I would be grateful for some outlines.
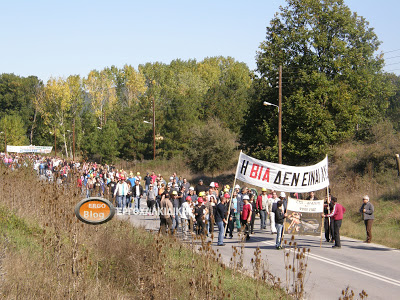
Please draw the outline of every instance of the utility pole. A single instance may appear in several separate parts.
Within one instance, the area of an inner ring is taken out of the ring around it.
[[[152,97],[153,103],[153,160],[155,160],[156,152],[156,141],[155,124],[155,101],[154,96]]]
[[[279,108],[278,127],[278,158],[279,164],[282,164],[282,65],[280,65],[279,68],[279,92],[278,99],[279,103],[278,104]]]

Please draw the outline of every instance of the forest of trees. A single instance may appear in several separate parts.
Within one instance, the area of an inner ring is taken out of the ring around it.
[[[129,160],[153,158],[153,101],[155,110],[156,158],[168,158],[178,155],[189,158],[193,169],[213,172],[229,165],[221,162],[235,150],[240,148],[257,158],[277,161],[277,138],[278,114],[276,108],[263,106],[263,101],[278,103],[277,72],[280,65],[283,69],[283,125],[282,129],[284,162],[296,164],[315,162],[323,158],[332,146],[350,139],[364,140],[372,128],[382,121],[391,121],[395,130],[399,130],[400,106],[400,77],[383,71],[385,55],[379,51],[379,39],[365,19],[352,12],[341,0],[288,0],[271,21],[256,56],[257,70],[251,71],[246,64],[229,57],[210,57],[202,61],[178,59],[166,64],[156,62],[140,65],[137,70],[128,64],[121,68],[113,66],[91,71],[86,77],[72,75],[66,78],[52,78],[45,82],[34,76],[22,77],[12,74],[0,74],[0,141],[6,136],[8,145],[53,145],[56,139],[57,154],[72,159],[72,135],[74,130],[76,155],[84,159],[111,162],[119,158]],[[0,142],[0,152],[4,150],[4,144]],[[215,160],[212,155],[220,155]]]

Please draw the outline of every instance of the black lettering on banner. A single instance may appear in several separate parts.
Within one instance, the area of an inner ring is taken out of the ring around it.
[[[315,181],[314,171],[311,171],[310,174],[309,185],[314,185]]]
[[[320,181],[320,172],[318,168],[315,172],[316,181],[315,182],[317,185]]]
[[[289,183],[286,183],[287,180],[289,180],[288,175],[292,175],[292,172],[285,172],[285,173],[282,185],[289,186]]]
[[[241,169],[240,173],[244,175],[246,175],[247,168],[249,163],[249,161],[243,160]]]
[[[299,180],[300,174],[301,173],[293,173],[292,182],[291,181],[291,186],[297,186]]]
[[[274,184],[280,184],[281,180],[281,171],[278,171],[278,172],[274,181]]]
[[[322,176],[322,182],[326,181],[327,177],[326,166],[325,166],[321,168]]]
[[[308,175],[308,172],[306,172],[303,174],[302,185],[303,186],[307,186],[307,184],[305,182],[307,179],[306,175]]]

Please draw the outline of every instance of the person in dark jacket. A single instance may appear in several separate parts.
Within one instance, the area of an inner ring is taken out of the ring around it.
[[[282,249],[281,245],[282,239],[283,229],[283,225],[284,219],[287,215],[284,211],[283,203],[280,199],[277,203],[277,207],[275,213],[275,225],[277,230],[276,245],[276,249]]]
[[[332,217],[328,217],[324,218],[324,224],[325,236],[326,242],[330,242],[333,243],[334,239],[334,221]],[[331,200],[331,195],[329,195],[326,199],[324,203],[324,214],[326,215],[330,214],[333,210],[334,205],[333,204]]]
[[[197,200],[198,204],[194,209],[195,221],[196,219],[197,234],[200,235],[205,234],[205,222],[204,224],[205,215],[208,213],[206,208],[203,204],[203,198],[201,197],[200,196]]]
[[[372,225],[374,218],[374,207],[370,201],[368,195],[363,196],[363,203],[360,209],[360,213],[362,214],[366,230],[367,238],[364,242],[367,243],[371,243],[372,235]]]
[[[254,194],[251,193],[250,196],[250,203],[252,207],[252,213],[250,223],[250,234],[254,235],[254,225],[256,214],[258,213],[257,206],[255,200]]]
[[[226,204],[226,209],[228,213],[228,217],[227,216],[228,221],[227,228],[227,233],[225,234],[225,238],[229,232],[229,238],[232,238],[233,236],[234,227],[235,213],[235,209],[233,203],[230,204],[230,198],[229,194],[225,193],[224,196],[225,198],[228,197],[225,206]],[[228,212],[229,207],[230,205],[230,211]]]
[[[228,193],[226,198],[225,195],[221,198],[221,202],[215,207],[215,221],[217,224],[219,232],[218,237],[218,241],[217,245],[219,246],[223,246],[225,245],[223,242],[224,237],[225,225],[227,223],[226,210],[227,210],[225,205],[226,201],[230,198]]]
[[[133,200],[135,204],[135,211],[139,212],[140,210],[140,201],[143,195],[143,190],[144,192],[142,185],[141,186],[139,180],[135,180],[135,184],[132,188],[131,191],[131,195]]]

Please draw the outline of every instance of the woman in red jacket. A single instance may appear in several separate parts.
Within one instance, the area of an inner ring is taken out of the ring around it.
[[[341,204],[337,203],[337,198],[335,197],[331,197],[331,200],[334,205],[333,209],[331,213],[326,215],[321,215],[324,217],[332,217],[334,222],[334,235],[335,245],[331,248],[336,249],[340,249],[341,247],[340,236],[340,232],[339,232],[344,214],[346,210]]]

